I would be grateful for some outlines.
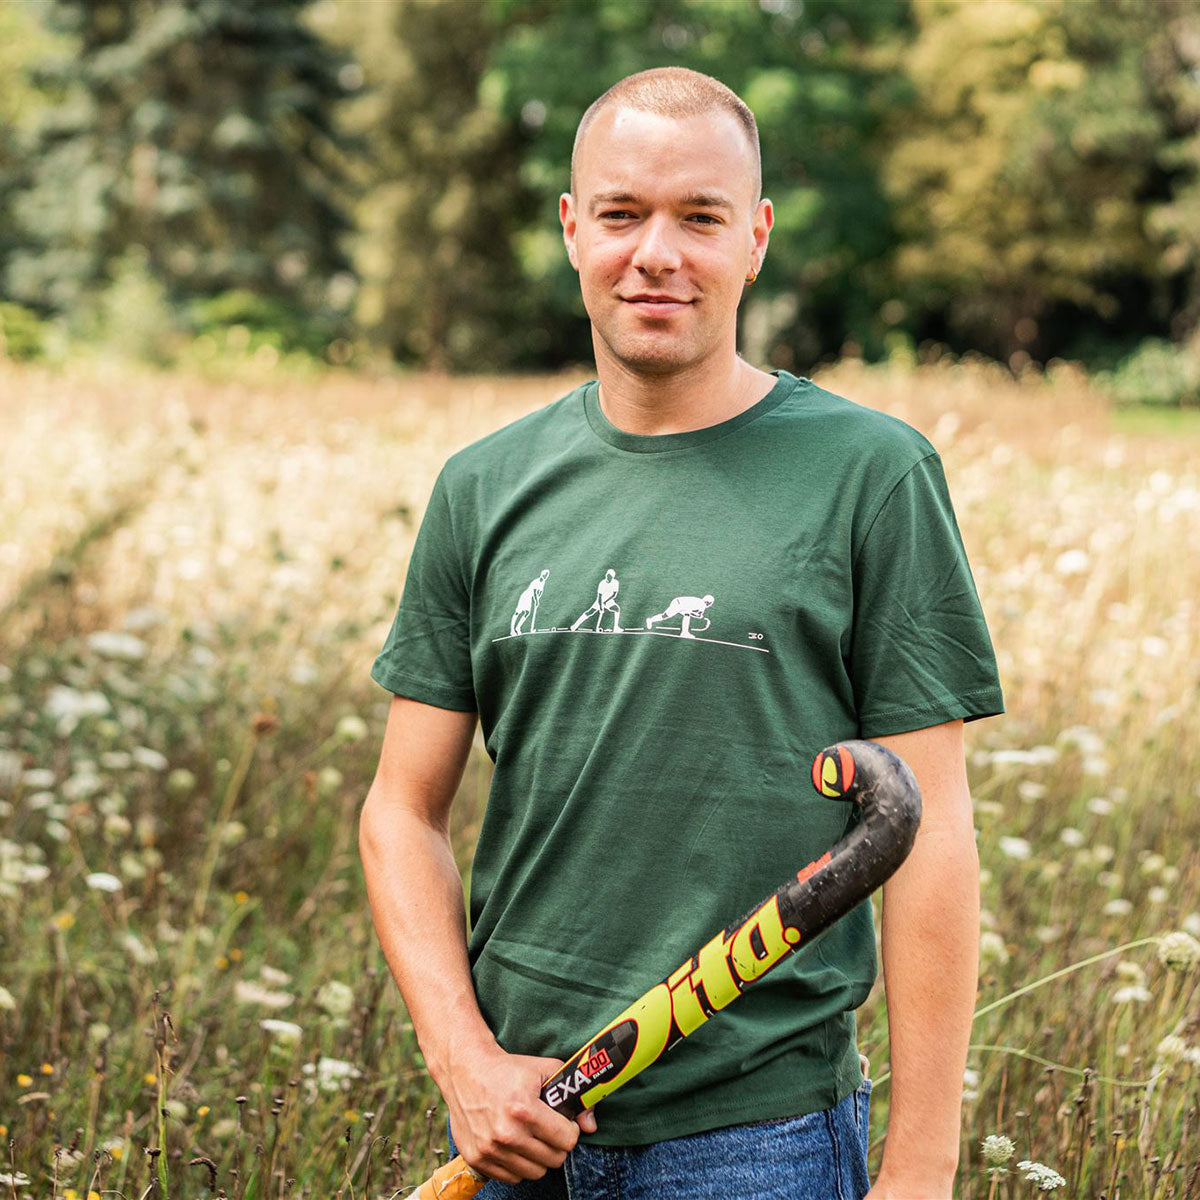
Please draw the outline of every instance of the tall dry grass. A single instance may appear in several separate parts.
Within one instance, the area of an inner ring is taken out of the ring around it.
[[[0,1195],[70,1195],[387,1196],[417,1182],[445,1142],[437,1101],[369,925],[356,850],[356,814],[372,775],[389,699],[366,674],[389,626],[428,489],[447,453],[569,389],[578,379],[323,378],[225,383],[104,366],[64,373],[0,365],[0,1147]],[[816,377],[826,387],[909,420],[940,448],[1003,672],[1009,715],[967,728],[984,879],[982,983],[964,1106],[960,1196],[1031,1194],[1026,1159],[1059,1171],[1071,1196],[1200,1196],[1200,969],[1184,963],[1200,927],[1200,643],[1200,436],[1128,432],[1075,373],[1013,380],[981,365],[929,365],[902,372],[847,363]],[[874,1171],[887,1121],[885,1004],[879,986],[859,1014],[862,1043],[881,1082],[873,1095]],[[467,866],[487,787],[487,757],[473,759],[454,816],[460,864]]]

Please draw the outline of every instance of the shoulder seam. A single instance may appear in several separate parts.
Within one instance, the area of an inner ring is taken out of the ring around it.
[[[898,478],[881,501],[875,513],[868,524],[858,548],[854,553],[851,562],[851,573],[856,569],[858,560],[880,515],[896,491],[914,470],[931,459],[940,457],[935,449],[926,454],[911,464]]]

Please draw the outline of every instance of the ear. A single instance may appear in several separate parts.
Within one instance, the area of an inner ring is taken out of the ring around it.
[[[571,193],[565,192],[560,195],[559,211],[560,221],[563,231],[563,238],[569,261],[574,269],[578,271],[578,266],[576,246],[576,234],[577,228],[574,201]]]
[[[752,221],[751,229],[752,237],[752,264],[757,263],[756,270],[761,271],[769,239],[769,235],[774,223],[773,205],[769,199],[763,198],[757,205]]]

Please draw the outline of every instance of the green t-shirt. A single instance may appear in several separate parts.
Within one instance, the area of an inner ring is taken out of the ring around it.
[[[1004,711],[994,656],[936,452],[911,426],[780,371],[774,388],[754,406],[717,426],[649,437],[620,431],[601,412],[594,381],[454,454],[438,476],[415,544],[399,609],[371,675],[391,692],[441,707],[477,712],[494,773],[471,873],[469,957],[481,1012],[508,1051],[566,1058],[624,1008],[845,833],[853,809],[815,794],[809,772],[816,751],[840,739],[881,736]],[[869,899],[604,1102],[591,1144],[642,1144],[731,1124],[811,1112],[834,1105],[861,1082],[853,1012],[866,999],[878,969]]]

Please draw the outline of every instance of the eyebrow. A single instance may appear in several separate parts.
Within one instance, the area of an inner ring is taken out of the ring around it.
[[[689,194],[681,198],[680,207],[713,208],[733,212],[735,206],[728,198],[719,194],[702,193],[698,192]],[[599,209],[611,205],[638,203],[640,198],[631,193],[620,191],[599,193],[589,202],[589,212],[594,215]]]

